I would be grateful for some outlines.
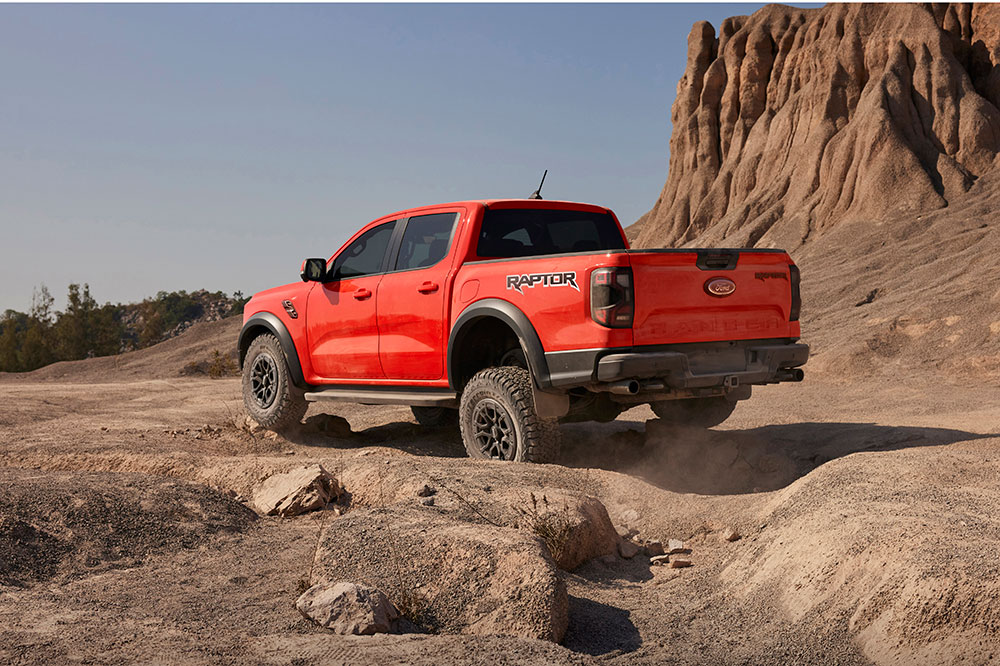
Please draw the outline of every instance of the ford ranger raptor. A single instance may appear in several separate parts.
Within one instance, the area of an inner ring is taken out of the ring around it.
[[[410,406],[418,423],[429,426],[458,425],[469,456],[514,461],[553,462],[559,453],[559,421],[611,421],[629,407],[648,403],[660,419],[708,428],[724,421],[756,385],[801,381],[809,347],[799,342],[799,271],[785,251],[772,249],[631,249],[615,213],[601,206],[539,199],[466,201],[411,209],[382,217],[361,228],[332,257],[307,259],[300,268],[301,281],[258,293],[246,304],[238,345],[245,409],[262,426],[276,431],[298,425],[312,400]]]

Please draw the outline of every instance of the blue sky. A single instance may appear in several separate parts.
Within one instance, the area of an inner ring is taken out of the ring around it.
[[[686,38],[693,22],[752,13],[760,4],[512,5],[0,5],[0,308],[28,309],[33,287],[45,282],[62,308],[67,283],[87,282],[98,301],[129,302],[166,290],[199,289],[252,292],[295,280],[303,257],[328,256],[358,227],[377,216],[407,207],[468,198],[528,196],[544,169],[549,169],[544,196],[609,205],[627,225],[653,205],[667,174],[671,103],[686,60]]]

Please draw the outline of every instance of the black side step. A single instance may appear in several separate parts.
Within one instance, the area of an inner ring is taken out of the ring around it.
[[[383,389],[359,388],[343,387],[345,388],[325,388],[317,391],[304,393],[305,400],[313,402],[320,401],[328,401],[351,402],[369,405],[405,405],[435,407],[458,407],[457,393],[450,391],[414,391],[398,390],[394,387]]]

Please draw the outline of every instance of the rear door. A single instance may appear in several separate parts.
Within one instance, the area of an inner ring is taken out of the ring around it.
[[[329,270],[330,281],[311,289],[308,299],[307,324],[307,337],[314,371],[324,380],[385,378],[378,357],[378,332],[376,314],[376,295],[385,270],[385,263],[397,221],[390,221],[373,227],[362,234],[344,248],[335,258]]]
[[[798,337],[798,323],[789,321],[791,304],[790,263],[786,252],[762,250],[651,250],[629,252],[635,286],[635,314],[633,328],[634,345],[641,345],[793,337]]]
[[[378,288],[377,319],[379,331],[379,355],[386,377],[393,379],[413,379],[434,380],[444,377],[445,329],[448,279],[452,263],[450,249],[454,239],[459,213],[450,211],[411,217],[400,222],[403,228],[388,274],[383,276]]]

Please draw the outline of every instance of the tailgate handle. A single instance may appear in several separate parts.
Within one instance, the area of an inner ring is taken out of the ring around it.
[[[698,250],[696,265],[700,270],[732,270],[736,268],[739,256],[739,251],[735,250]]]

